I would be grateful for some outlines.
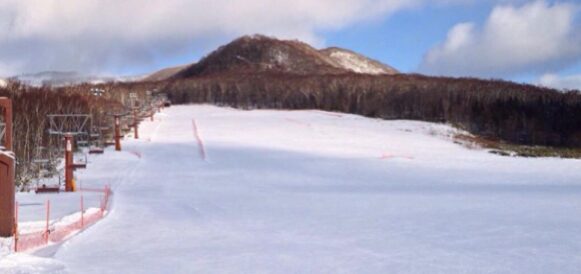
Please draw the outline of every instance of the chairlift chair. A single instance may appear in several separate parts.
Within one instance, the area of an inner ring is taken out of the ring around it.
[[[82,157],[81,160],[78,160],[78,157],[75,157],[75,162],[73,162],[73,170],[80,169],[86,169],[88,160],[87,154],[84,154],[83,152],[84,160]]]
[[[98,128],[97,129],[96,127],[90,135],[90,141],[89,154],[103,154],[104,152],[103,144],[102,139],[102,134]]]
[[[56,193],[60,192],[60,184],[50,184],[50,180],[53,176],[49,169],[50,167],[50,152],[44,153],[42,152],[47,151],[45,147],[38,147],[36,157],[31,161],[37,170],[36,174],[36,178],[34,178],[35,184],[35,193]]]
[[[76,146],[83,147],[88,147],[89,145],[89,141],[87,140],[77,140],[75,143],[78,145]]]

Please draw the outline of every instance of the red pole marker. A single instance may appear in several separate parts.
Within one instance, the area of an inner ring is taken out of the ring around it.
[[[117,114],[114,118],[115,120],[114,124],[115,132],[115,137],[114,135],[115,141],[115,150],[117,151],[121,151],[121,140],[120,123],[120,118]]]
[[[70,134],[66,134],[64,135],[65,141],[65,191],[70,192],[74,191],[73,182],[73,159],[72,142],[73,136]]]

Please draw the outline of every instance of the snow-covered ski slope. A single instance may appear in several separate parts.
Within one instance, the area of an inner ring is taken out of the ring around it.
[[[316,111],[245,111],[201,105],[171,107],[141,127],[141,140],[125,140],[123,153],[108,152],[80,176],[111,181],[114,193],[112,209],[105,219],[71,239],[46,258],[20,254],[10,255],[0,262],[1,273],[579,273],[581,263],[581,160],[516,158],[496,156],[483,150],[470,150],[454,143],[447,137],[453,130],[447,126],[408,121],[388,121]]]

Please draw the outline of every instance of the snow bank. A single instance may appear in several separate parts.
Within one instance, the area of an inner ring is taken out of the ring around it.
[[[6,274],[51,273],[55,274],[60,273],[64,273],[65,268],[64,264],[55,260],[48,258],[44,258],[31,255],[23,253],[14,253],[16,254],[11,254],[4,257],[0,258],[0,273]]]

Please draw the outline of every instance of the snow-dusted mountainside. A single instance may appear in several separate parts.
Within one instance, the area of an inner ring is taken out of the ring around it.
[[[41,86],[45,85],[50,86],[64,86],[84,83],[97,84],[108,82],[132,82],[141,80],[146,76],[101,76],[87,75],[75,72],[47,71],[36,73],[19,75],[12,78],[30,86]]]
[[[352,51],[335,47],[319,50],[303,42],[295,40],[283,40],[261,35],[251,35],[238,38],[214,51],[196,63],[162,69],[145,77],[142,81],[162,81],[168,79],[183,79],[197,76],[263,73],[310,75],[341,74],[352,72],[366,74],[395,74],[399,72],[391,67]]]
[[[19,75],[12,78],[19,81],[27,85],[34,86],[40,86],[44,85],[55,86],[62,86],[75,84],[92,81],[90,77],[82,75],[76,72],[47,71],[43,72]]]
[[[235,40],[230,43],[219,48],[195,64],[189,66],[175,74],[172,78],[185,78],[208,75],[251,73],[267,73],[305,75],[344,74],[350,72],[380,74],[394,74],[398,72],[392,68],[353,52],[337,48],[326,49],[320,51],[305,43],[295,40],[282,40],[261,35],[244,36]]]
[[[526,158],[504,157],[454,144],[450,137],[457,131],[445,125],[411,121],[388,121],[320,111],[280,111],[264,110],[246,111],[202,105],[173,106],[140,126],[141,139],[125,138],[122,152],[106,151],[104,155],[90,156],[88,170],[78,171],[78,183],[90,188],[110,182],[114,190],[112,207],[106,218],[63,244],[40,252],[44,257],[22,254],[0,254],[0,273],[367,273],[578,273],[581,263],[577,250],[581,249],[579,209],[581,205],[581,161],[552,158]],[[21,214],[29,215],[36,210],[41,219],[46,198],[65,200],[69,194],[43,195],[20,194],[17,200],[26,202]],[[78,209],[78,199],[72,199],[71,209]]]
[[[282,40],[260,35],[255,35],[251,36],[243,36],[219,48],[208,55],[198,62],[182,70],[173,77],[176,78],[185,78],[208,75],[251,73],[261,73],[266,72],[282,74],[297,74],[301,75],[312,74],[337,74],[346,72],[346,70],[337,65],[328,57],[320,53],[314,48],[307,44],[296,40]]]
[[[391,67],[352,51],[335,47],[324,49],[319,51],[332,59],[343,68],[350,70],[357,73],[372,74],[396,74],[400,72]]]

